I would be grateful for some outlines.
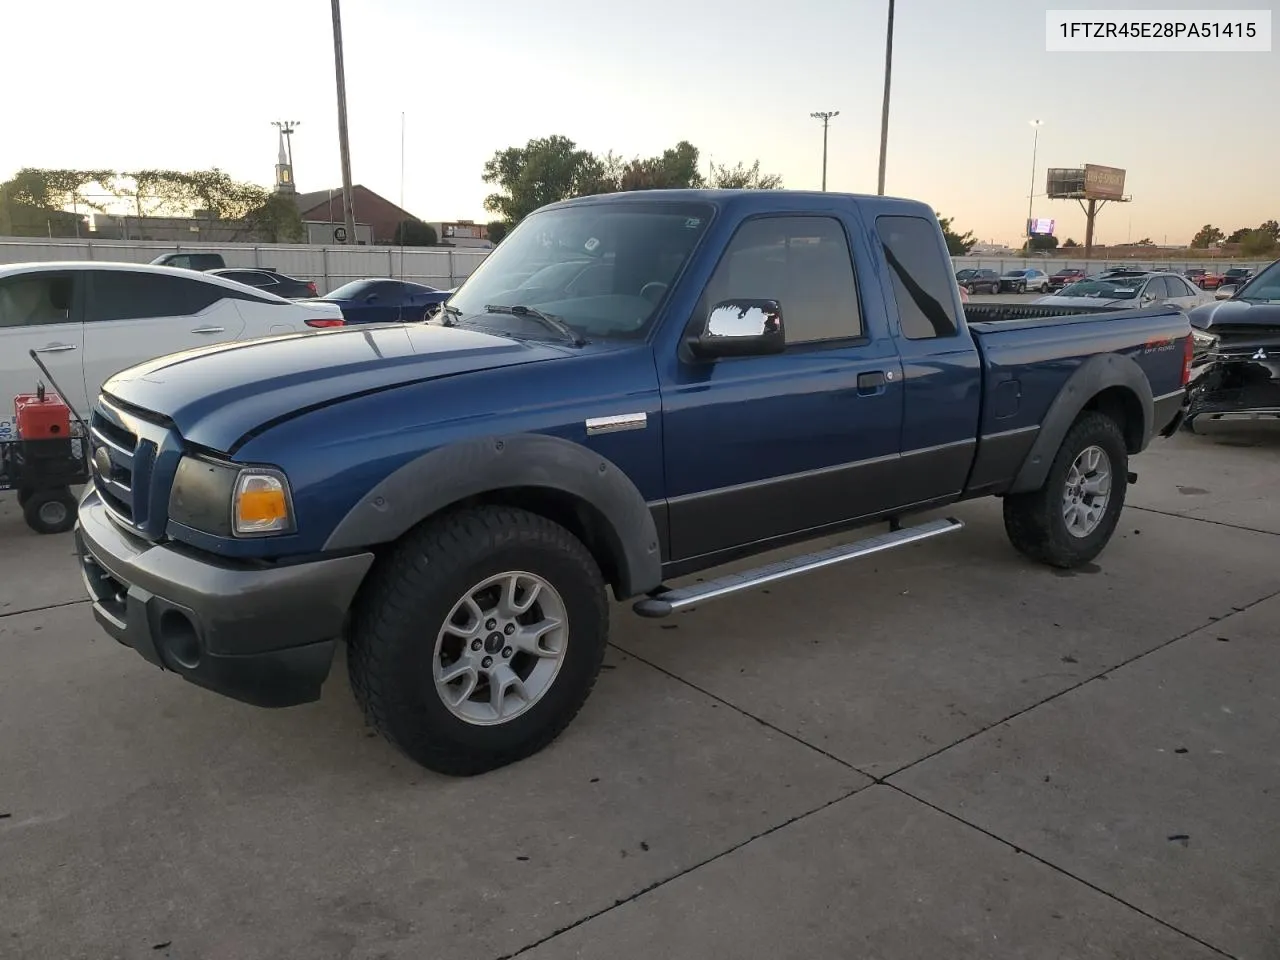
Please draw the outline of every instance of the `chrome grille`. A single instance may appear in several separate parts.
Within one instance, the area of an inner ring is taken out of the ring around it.
[[[115,520],[152,540],[162,538],[167,522],[167,502],[174,471],[181,454],[181,440],[173,429],[147,415],[125,409],[105,396],[100,396],[90,417],[91,471],[95,486]]]

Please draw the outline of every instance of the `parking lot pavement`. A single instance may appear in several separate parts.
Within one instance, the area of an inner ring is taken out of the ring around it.
[[[1181,437],[1158,443],[1133,463],[1140,475],[1115,540],[1094,567],[1064,575],[1021,561],[1004,540],[998,502],[959,505],[965,531],[860,564],[834,568],[661,621],[637,620],[618,604],[608,665],[586,709],[556,744],[526,762],[469,781],[434,777],[404,759],[363,727],[339,664],[319,704],[266,712],[229,702],[157,671],[98,632],[81,597],[69,536],[40,537],[25,530],[10,497],[0,503],[0,816],[0,955],[17,957],[418,958],[729,956],[1029,957],[1276,957],[1279,863],[1275,625],[1280,619],[1280,538],[1261,493],[1280,486],[1280,447],[1268,439]]]

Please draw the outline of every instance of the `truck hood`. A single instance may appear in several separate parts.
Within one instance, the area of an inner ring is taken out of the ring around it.
[[[266,423],[275,423],[341,400],[419,382],[473,372],[564,357],[573,349],[550,343],[525,341],[473,330],[414,323],[343,328],[218,345],[161,357],[117,373],[104,384],[103,393],[132,407],[159,415],[172,422],[186,440],[210,449],[230,453],[249,434]]]
[[[1280,330],[1280,303],[1252,302],[1241,300],[1224,300],[1196,307],[1188,314],[1191,325],[1199,329],[1208,329],[1225,326],[1248,326],[1269,327]]]

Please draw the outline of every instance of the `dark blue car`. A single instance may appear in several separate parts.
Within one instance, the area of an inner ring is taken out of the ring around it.
[[[387,323],[421,321],[427,319],[441,303],[448,299],[451,292],[412,282],[392,279],[363,279],[350,282],[317,299],[339,304],[347,324]]]

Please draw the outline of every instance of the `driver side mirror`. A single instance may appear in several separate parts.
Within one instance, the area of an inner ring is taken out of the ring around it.
[[[742,299],[718,302],[709,312],[702,329],[690,342],[690,348],[694,355],[702,359],[715,359],[723,357],[760,356],[782,353],[785,347],[785,340],[782,309],[779,301],[766,299]]]
[[[1225,285],[1217,288],[1215,295],[1216,300],[1223,300],[1231,298],[1236,292],[1238,288],[1237,285]]]

